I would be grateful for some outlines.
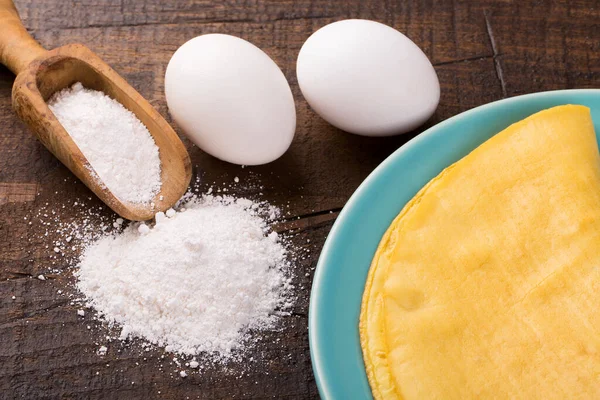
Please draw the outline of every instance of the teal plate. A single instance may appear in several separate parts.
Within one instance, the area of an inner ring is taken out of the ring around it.
[[[581,104],[591,108],[597,137],[600,133],[600,89],[583,89],[545,92],[510,98],[478,107],[444,121],[422,133],[397,150],[372,172],[356,191],[342,210],[330,233],[322,251],[316,270],[312,287],[309,312],[309,338],[313,369],[321,397],[325,399],[368,399],[372,398],[363,363],[358,327],[362,295],[371,260],[382,236],[392,221],[410,199],[429,181],[436,176],[445,168],[463,157],[482,143],[511,124],[543,109],[564,104]]]

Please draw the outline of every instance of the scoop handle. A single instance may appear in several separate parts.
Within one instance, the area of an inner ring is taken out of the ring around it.
[[[34,59],[45,54],[46,50],[36,41],[31,37],[23,25],[16,8],[12,0],[0,0],[0,62],[10,69],[16,75],[30,64]]]

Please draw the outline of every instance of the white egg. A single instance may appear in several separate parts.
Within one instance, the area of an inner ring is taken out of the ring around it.
[[[393,28],[377,22],[365,20],[344,20],[327,25],[311,35],[302,47],[297,60],[297,75],[300,88],[308,103],[320,116],[333,125],[345,131],[366,136],[385,136],[407,132],[424,123],[434,112],[439,102],[440,88],[436,73],[431,63],[421,49],[407,37]]]
[[[256,165],[270,162],[280,157],[290,147],[296,127],[296,114],[294,100],[288,83],[282,72],[269,56],[251,43],[233,36],[221,34],[207,34],[190,40],[181,46],[172,57],[167,67],[165,79],[165,93],[169,110],[174,120],[191,140],[203,150],[220,159],[233,163],[245,165]]]

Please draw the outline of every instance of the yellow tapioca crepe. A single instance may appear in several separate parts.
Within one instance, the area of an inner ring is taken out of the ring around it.
[[[600,399],[600,159],[589,109],[581,106],[566,105],[545,110],[513,125],[490,139],[428,183],[402,210],[383,237],[372,263],[365,289],[360,318],[360,334],[366,370],[375,399]]]

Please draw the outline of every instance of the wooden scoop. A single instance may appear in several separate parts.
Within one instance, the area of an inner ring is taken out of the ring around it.
[[[13,107],[17,115],[37,136],[43,144],[105,203],[120,216],[132,220],[150,220],[156,212],[165,210],[174,205],[186,191],[191,179],[191,165],[188,153],[176,133],[155,109],[121,77],[89,49],[80,44],[71,44],[49,51],[42,48],[27,32],[23,26],[12,0],[0,0],[0,62],[17,75],[12,92]],[[159,149],[161,168],[162,188],[150,204],[130,203],[117,198],[98,179],[97,174],[69,135],[45,103],[55,93],[76,83],[81,82],[84,87],[104,92],[135,114],[148,129]]]

